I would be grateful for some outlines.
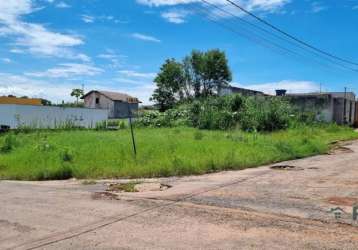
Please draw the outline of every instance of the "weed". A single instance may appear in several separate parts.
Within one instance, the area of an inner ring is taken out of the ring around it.
[[[194,133],[194,140],[202,140],[204,138],[204,134],[200,131],[196,130]]]
[[[107,191],[114,192],[138,192],[135,188],[136,185],[140,184],[140,182],[130,182],[126,183],[122,183],[110,184],[108,188],[107,187]]]
[[[15,136],[10,134],[5,137],[3,145],[0,148],[0,152],[3,153],[7,153],[11,152],[14,148],[16,144],[16,140]]]
[[[72,162],[74,158],[72,150],[68,148],[65,148],[65,150],[64,148],[60,154],[61,155],[61,159],[65,162]]]

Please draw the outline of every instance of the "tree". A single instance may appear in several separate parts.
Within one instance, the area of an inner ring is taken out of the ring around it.
[[[170,108],[172,108],[176,101],[184,98],[183,83],[184,85],[184,73],[183,68],[181,63],[177,63],[175,59],[168,59],[162,66],[157,76],[154,81],[156,83],[157,87],[152,96],[151,100],[156,102],[159,107],[160,111],[164,111]]]
[[[213,50],[210,50],[206,52],[194,51],[191,54],[191,55],[184,60],[184,65],[186,74],[189,74],[192,82],[192,86],[196,97],[202,96],[206,97],[220,92],[222,87],[227,86],[232,79],[232,74],[228,65],[225,53],[217,49]]]
[[[182,63],[177,62],[175,59],[168,59],[162,66],[157,76],[154,81],[157,86],[151,98],[159,107],[162,112],[173,107],[175,103],[179,100],[201,97],[206,97],[220,93],[222,87],[227,86],[232,79],[232,76],[225,53],[217,49],[204,52],[194,50],[191,54],[183,59]]]
[[[84,95],[84,91],[81,89],[73,89],[71,93],[72,98],[73,97],[76,97],[76,101],[78,105],[79,102],[79,98],[83,96]]]

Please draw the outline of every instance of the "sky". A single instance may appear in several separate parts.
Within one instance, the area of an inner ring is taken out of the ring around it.
[[[250,22],[256,22],[223,0],[208,0],[226,11],[220,14],[218,9],[204,5],[200,0],[0,0],[0,95],[12,95],[44,98],[58,103],[62,101],[75,101],[70,95],[71,89],[84,87],[87,92],[93,89],[124,92],[137,97],[145,104],[150,104],[149,99],[155,87],[153,80],[164,61],[169,58],[180,60],[194,50],[220,49],[226,52],[233,75],[232,85],[255,89],[270,93],[279,88],[284,88],[291,92],[334,91],[344,91],[344,86],[358,94],[358,66],[348,65],[357,71],[351,70],[318,59],[317,55],[299,51],[299,56],[279,49],[253,36],[251,26],[245,26],[227,12],[231,13]],[[358,0],[330,0],[326,1],[296,0],[233,0],[265,20],[308,43],[342,58],[358,63]],[[300,49],[290,44],[283,43],[291,51]],[[231,27],[235,32],[221,26]],[[276,40],[280,45],[284,40]]]

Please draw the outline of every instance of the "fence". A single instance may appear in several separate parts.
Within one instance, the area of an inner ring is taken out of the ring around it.
[[[50,106],[38,106],[24,105],[4,104],[0,104],[0,125],[6,125],[11,127],[9,128],[17,128],[21,126],[26,126],[36,128],[57,128],[69,126],[75,126],[89,128],[94,128],[97,123],[108,119],[108,110],[104,109],[71,108],[67,108]]]

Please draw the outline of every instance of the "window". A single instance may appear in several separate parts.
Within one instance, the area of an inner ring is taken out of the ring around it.
[[[99,98],[96,98],[95,102],[97,103],[95,104],[99,104]]]

